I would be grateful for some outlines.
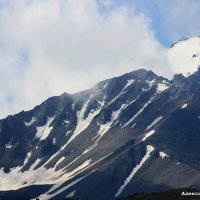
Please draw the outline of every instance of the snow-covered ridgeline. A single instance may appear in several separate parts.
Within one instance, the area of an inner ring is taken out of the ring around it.
[[[130,174],[126,179],[124,183],[120,187],[115,195],[115,197],[118,197],[122,192],[134,176],[137,172],[143,165],[150,156],[151,153],[154,149],[154,147],[150,145],[147,145],[146,150],[146,154],[142,159],[138,165],[136,165]]]

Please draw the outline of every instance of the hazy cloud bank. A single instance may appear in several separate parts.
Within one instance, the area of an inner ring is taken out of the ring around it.
[[[0,100],[1,110],[0,115],[1,117],[11,113],[17,112],[23,109],[29,109],[52,95],[59,95],[65,91],[73,93],[90,87],[98,81],[134,70],[140,68],[150,69],[162,75],[167,74],[172,74],[168,67],[167,61],[165,57],[165,48],[156,39],[153,31],[151,27],[151,21],[141,13],[134,13],[132,9],[124,5],[114,7],[106,14],[100,12],[97,2],[92,0],[2,0],[0,6],[0,81],[1,87]],[[104,1],[104,6],[108,6],[113,2],[109,1]]]

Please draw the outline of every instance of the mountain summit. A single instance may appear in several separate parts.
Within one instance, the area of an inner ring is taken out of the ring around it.
[[[58,200],[70,197],[77,197],[84,200],[113,200],[136,193],[147,192],[175,188],[189,188],[200,189],[200,167],[200,125],[200,74],[198,69],[194,69],[188,77],[187,73],[175,75],[171,81],[150,71],[142,69],[127,74],[102,81],[90,89],[74,94],[65,93],[60,96],[51,97],[30,111],[22,112],[4,119],[0,120],[0,198],[5,200],[12,199],[47,199]],[[171,50],[171,56],[179,48],[200,39],[196,38],[190,40],[182,41],[174,45]],[[191,60],[198,58],[197,52],[192,52]]]
[[[200,37],[194,37],[189,39],[185,38],[180,40],[171,46],[171,47],[168,51],[167,56],[169,63],[170,67],[171,66],[175,73],[181,73],[185,76],[188,76],[192,74],[197,71],[200,65]]]

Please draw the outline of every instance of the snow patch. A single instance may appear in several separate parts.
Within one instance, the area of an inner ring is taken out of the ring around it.
[[[71,133],[73,132],[73,130],[69,130],[66,132],[66,136]]]
[[[145,104],[144,105],[130,120],[121,127],[123,128],[127,126],[131,123],[143,112],[146,107],[150,104],[154,97],[150,97],[152,98]]]
[[[156,82],[154,78],[153,80],[149,81],[147,81],[145,82],[149,84],[149,88],[151,88],[155,83]]]
[[[40,162],[42,160],[38,158],[30,167],[29,170],[33,170]]]
[[[74,197],[76,191],[73,191],[67,195],[66,196],[65,198],[70,198]]]
[[[57,162],[54,167],[54,169],[62,162],[66,159],[65,158],[64,156],[60,158]]]
[[[141,140],[144,141],[149,137],[152,136],[155,132],[155,130],[151,130],[150,132],[146,133],[143,139]]]
[[[156,125],[159,121],[163,119],[163,116],[160,116],[156,118],[146,129],[147,130],[151,128]]]
[[[12,146],[10,143],[4,146],[6,147],[4,148],[8,149],[12,148]]]
[[[157,92],[160,93],[169,88],[169,86],[168,86],[164,83],[158,83],[157,86]]]
[[[131,85],[135,80],[131,79],[132,80],[127,80],[127,83],[119,94],[107,105],[110,105],[111,104],[118,99],[121,95],[125,93],[125,89]]]
[[[28,122],[24,122],[25,126],[29,127],[30,126],[35,122],[36,122],[37,119],[34,117]]]
[[[96,146],[99,144],[97,143],[95,143],[95,144],[87,148],[86,149],[83,153],[84,154],[88,153],[90,151]]]
[[[128,80],[127,79],[127,83],[123,89],[124,90],[128,87],[133,83],[136,81],[132,79]]]
[[[68,120],[64,120],[62,121],[66,124],[69,124],[71,122]]]
[[[52,141],[55,146],[56,143],[56,138],[53,138],[53,141]]]
[[[72,105],[72,110],[76,109],[75,108],[75,101]]]
[[[168,50],[167,54],[167,58],[170,66],[174,73],[174,74],[178,74],[182,73],[186,77],[196,72],[200,64],[200,58],[198,55],[200,54],[200,38],[198,37],[192,37],[194,38],[187,39],[187,40],[176,43],[173,47]],[[194,56],[195,55],[196,55],[198,56]]]
[[[93,171],[86,175],[74,181],[63,187],[57,191],[56,189],[60,187],[63,183],[64,182],[59,183],[61,184],[55,185],[48,191],[46,193],[39,196],[38,199],[45,200],[50,199],[59,194],[65,191],[82,180],[83,179],[94,172],[96,170],[93,170]],[[57,192],[54,192],[55,191]],[[52,194],[49,194],[50,193]]]
[[[13,147],[11,144],[11,143],[13,139],[14,138],[12,138],[9,143],[4,146],[6,147],[4,148],[9,149]]]
[[[145,88],[142,88],[142,92],[145,92],[149,90]]]
[[[111,120],[109,121],[105,124],[101,124],[100,127],[99,131],[98,132],[96,137],[95,138],[99,136],[100,137],[96,140],[96,144],[103,136],[112,126],[115,122],[119,116],[122,110],[125,106],[125,104],[123,104],[117,111],[113,111],[113,113],[111,115]]]
[[[180,108],[183,109],[187,108],[188,104],[185,104]]]
[[[28,152],[23,164],[25,166],[28,162],[29,158],[30,158],[32,153],[30,152]]]
[[[47,138],[53,128],[51,125],[50,127],[50,125],[54,119],[56,117],[48,117],[46,124],[44,126],[36,127],[37,130],[36,137],[37,138],[41,139],[39,140],[41,141]]]
[[[132,101],[125,105],[123,109],[125,109],[129,106],[133,104],[135,101],[139,99],[140,95],[138,96],[133,100]]]
[[[166,153],[162,152],[159,152],[160,157],[163,159],[165,157],[169,157]]]
[[[85,120],[84,118],[84,114],[91,99],[93,95],[91,95],[89,99],[84,103],[82,108],[81,110],[77,112],[77,124],[76,128],[73,133],[73,134],[69,140],[68,141],[66,145],[70,143],[73,140],[84,130],[88,127],[95,116],[100,112],[102,107],[103,107],[104,103],[104,100],[103,102],[99,102],[100,105],[98,109],[93,112],[90,112],[87,118]]]
[[[103,87],[104,90],[108,85],[108,83],[106,83]]]
[[[147,145],[146,150],[146,154],[142,159],[139,164],[136,165],[133,169],[131,173],[126,179],[124,183],[120,187],[115,195],[116,199],[119,196],[128,184],[137,172],[143,165],[150,156],[151,152],[154,151],[154,147],[149,145]]]

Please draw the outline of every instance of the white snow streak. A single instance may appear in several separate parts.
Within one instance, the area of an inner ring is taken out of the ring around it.
[[[12,148],[11,141],[12,143],[13,138],[12,138],[9,143],[5,145],[5,148],[8,149]]]
[[[73,132],[73,130],[69,130],[66,132],[66,136],[71,133]]]
[[[24,161],[23,165],[26,165],[28,161],[31,156],[32,153],[30,152],[28,153],[27,154],[27,155]]]
[[[74,191],[70,192],[68,195],[67,194],[65,198],[72,198],[75,194],[76,191]]]
[[[106,83],[103,87],[104,90],[108,85],[108,83]]]
[[[112,115],[111,116],[111,120],[109,121],[105,124],[101,124],[100,127],[100,128],[96,137],[95,138],[99,136],[99,137],[96,141],[95,143],[97,143],[103,136],[112,126],[115,121],[119,116],[122,110],[125,106],[125,104],[123,104],[117,111],[113,111]]]
[[[29,170],[33,170],[40,162],[42,160],[38,158],[30,167]]]
[[[82,172],[96,164],[107,157],[112,154],[108,154],[108,155],[103,157],[95,162],[91,164],[90,165],[91,159],[87,160],[82,164],[73,170],[66,173],[61,169],[55,172],[55,168],[51,168],[47,169],[44,167],[45,163],[37,169],[33,170],[36,165],[40,162],[40,159],[37,159],[33,165],[31,166],[29,170],[22,172],[20,171],[22,167],[18,167],[14,168],[11,169],[10,173],[5,173],[2,168],[1,170],[0,168],[0,190],[2,191],[11,190],[15,190],[25,186],[34,185],[35,185],[56,184],[56,188],[60,183],[60,185],[76,176]]]
[[[56,138],[53,138],[52,144],[53,143],[55,146],[56,142]]]
[[[183,109],[187,108],[188,104],[185,104],[180,108]]]
[[[85,120],[84,118],[84,114],[87,108],[88,104],[91,99],[93,95],[91,95],[89,99],[85,102],[81,110],[77,112],[77,124],[76,128],[73,133],[73,134],[69,140],[68,141],[66,145],[68,144],[74,139],[84,130],[88,127],[94,117],[100,112],[103,105],[104,105],[104,101],[102,102],[98,102],[100,103],[100,107],[96,110],[94,112],[90,112],[87,118]]]
[[[54,169],[62,162],[66,159],[65,158],[64,156],[60,158],[57,162],[54,167]]]
[[[115,195],[115,197],[117,197],[121,194],[124,189],[128,184],[137,172],[142,166],[145,162],[150,156],[151,153],[154,149],[154,147],[149,145],[147,145],[146,150],[146,154],[142,159],[139,164],[135,166],[135,167],[132,171],[130,175],[126,178],[125,182],[120,187]]]
[[[50,133],[53,128],[51,125],[50,127],[50,125],[54,119],[56,117],[48,117],[46,124],[44,126],[36,127],[37,131],[36,135],[37,136],[35,137],[40,139],[40,141],[46,139]]]
[[[25,126],[27,126],[27,127],[32,125],[37,119],[34,117],[29,121],[31,122],[24,122]]]
[[[107,105],[110,105],[111,104],[118,99],[121,95],[122,94],[124,94],[125,89],[131,85],[135,80],[131,79],[132,80],[127,80],[127,83],[119,94]]]
[[[163,116],[160,116],[156,118],[146,129],[147,130],[151,128],[156,125],[159,121],[163,119]]]
[[[52,192],[62,185],[64,183],[62,183],[58,185],[53,186],[47,193],[43,194],[38,197],[40,200],[46,200],[52,198],[57,195],[63,192],[77,183],[87,176],[90,174],[86,175],[78,179],[63,187],[56,192],[52,194],[47,195],[49,194],[48,193]]]
[[[95,143],[95,144],[87,148],[83,153],[84,154],[88,153],[90,151],[96,146],[99,144],[97,143]]]
[[[132,104],[137,100],[139,99],[140,95],[138,96],[133,100],[124,106],[124,110],[125,109]]]
[[[155,96],[151,97],[151,99],[145,104],[144,105],[130,120],[121,127],[123,128],[127,126],[137,118],[143,111],[151,102],[154,97]]]
[[[141,140],[144,141],[149,137],[152,136],[155,132],[155,130],[151,130],[150,132],[146,133],[143,139]]]

